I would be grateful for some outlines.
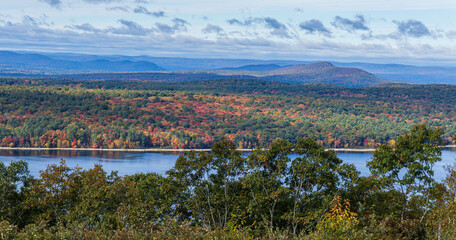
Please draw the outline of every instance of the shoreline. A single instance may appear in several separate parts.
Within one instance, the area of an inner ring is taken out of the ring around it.
[[[46,148],[24,147],[0,147],[0,150],[9,150],[32,151],[44,151],[49,150],[72,151],[95,151],[118,152],[186,152],[190,151],[201,152],[208,152],[212,149],[162,149],[158,148],[140,149],[118,149],[96,148]],[[333,150],[337,152],[373,152],[377,149],[373,148],[326,148],[326,150]],[[238,151],[245,152],[250,152],[255,149],[237,149]],[[456,148],[456,145],[446,145],[441,148]]]

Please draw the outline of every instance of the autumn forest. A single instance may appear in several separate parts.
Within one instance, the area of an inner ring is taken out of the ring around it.
[[[224,137],[232,141],[241,149],[267,146],[279,138],[295,143],[301,137],[314,137],[318,144],[334,148],[377,148],[380,144],[390,142],[416,124],[425,123],[433,127],[442,127],[444,144],[452,144],[456,128],[456,110],[453,105],[456,100],[456,87],[441,85],[404,85],[400,84],[358,88],[351,88],[322,84],[291,84],[252,80],[226,80],[174,83],[132,80],[128,81],[95,81],[51,79],[0,79],[0,133],[1,147],[83,148],[161,148],[182,149],[209,148]]]

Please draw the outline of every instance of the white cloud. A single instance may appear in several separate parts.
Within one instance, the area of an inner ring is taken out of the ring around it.
[[[4,47],[33,48],[37,47],[62,50],[67,52],[87,50],[99,52],[111,49],[117,53],[128,53],[148,51],[153,55],[160,53],[189,55],[212,56],[214,51],[222,57],[229,57],[238,54],[251,58],[255,56],[273,58],[339,57],[358,58],[365,56],[374,57],[385,57],[390,56],[407,58],[424,56],[438,58],[456,59],[454,54],[456,33],[451,23],[456,20],[454,0],[437,0],[432,2],[421,0],[394,1],[390,0],[378,1],[352,0],[343,1],[329,0],[292,0],[274,1],[270,0],[258,1],[233,0],[228,2],[200,0],[186,1],[178,0],[15,0],[0,2],[0,41]]]
[[[63,51],[89,52],[94,51],[107,54],[111,51],[120,54],[141,54],[203,57],[204,56],[220,57],[275,58],[301,59],[310,58],[323,58],[327,59],[348,58],[356,59],[364,58],[433,58],[452,59],[456,62],[456,47],[425,44],[412,44],[404,42],[399,42],[395,44],[387,43],[355,43],[346,41],[328,40],[308,40],[302,39],[289,41],[272,39],[265,37],[233,37],[226,35],[215,40],[206,40],[201,37],[196,37],[187,33],[172,35],[158,32],[152,28],[143,26],[135,22],[126,20],[120,20],[116,27],[100,29],[88,24],[75,25],[64,29],[52,29],[45,25],[37,25],[25,20],[21,22],[13,23],[9,22],[0,26],[0,31],[4,34],[0,35],[0,44],[14,48],[22,47],[24,49],[34,50],[59,49]]]

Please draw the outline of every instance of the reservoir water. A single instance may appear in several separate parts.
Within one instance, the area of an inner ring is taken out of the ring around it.
[[[173,166],[180,153],[160,152],[121,152],[99,151],[45,150],[0,150],[0,161],[7,165],[12,161],[21,160],[28,162],[30,172],[34,176],[39,176],[40,170],[44,170],[49,164],[58,164],[62,158],[65,160],[68,166],[73,167],[78,166],[84,169],[91,169],[96,163],[101,164],[106,172],[117,171],[119,175],[129,175],[141,172],[154,172],[163,174]],[[337,152],[338,157],[346,163],[354,164],[357,169],[364,176],[369,175],[369,170],[365,164],[372,159],[372,152]],[[456,161],[456,149],[446,149],[442,151],[442,160],[434,165],[435,178],[440,181],[445,178],[445,173],[444,166],[453,165]],[[289,157],[293,158],[293,155]]]

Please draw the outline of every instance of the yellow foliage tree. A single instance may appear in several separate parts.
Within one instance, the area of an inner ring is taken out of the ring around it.
[[[331,208],[330,212],[326,213],[321,221],[317,225],[317,230],[309,235],[308,234],[307,239],[322,240],[330,240],[349,239],[353,240],[358,239],[365,239],[366,236],[361,232],[356,229],[358,222],[356,213],[350,212],[350,203],[346,200],[342,202],[339,196],[335,196],[333,200],[333,204]]]

